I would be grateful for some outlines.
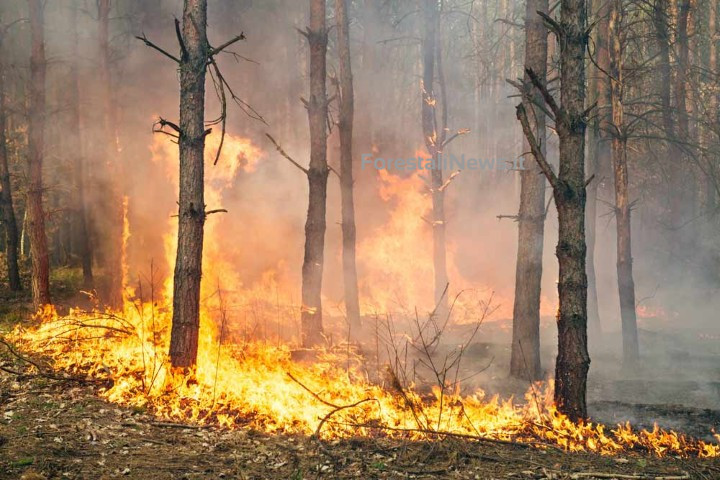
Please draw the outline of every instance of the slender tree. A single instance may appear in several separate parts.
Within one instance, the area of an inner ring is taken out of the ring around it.
[[[514,305],[513,314],[513,333],[510,371],[512,376],[532,380],[539,380],[542,374],[540,355],[540,302],[545,214],[545,181],[537,162],[528,162],[521,174],[521,190],[520,207],[517,219],[519,226]],[[525,66],[536,73],[541,82],[545,83],[547,74],[547,31],[538,12],[548,13],[548,0],[527,0],[526,5],[525,32]],[[542,109],[535,105],[542,105],[542,98],[536,88],[531,94],[534,98],[525,95],[524,104],[527,111],[531,112],[529,121],[539,147],[544,154],[546,150],[545,115]],[[525,73],[525,85],[529,84],[529,76]]]
[[[588,113],[585,108],[585,54],[588,36],[586,0],[561,0],[559,22],[546,15],[542,15],[558,38],[560,47],[560,105],[533,70],[527,72],[534,87],[539,89],[554,118],[559,141],[559,172],[555,174],[535,138],[524,104],[517,105],[517,114],[533,154],[551,185],[558,214],[559,236],[556,251],[559,264],[558,292],[559,296],[558,327],[558,352],[555,375],[555,401],[560,412],[575,420],[587,418],[586,387],[590,360],[587,348],[587,290],[585,224],[586,184],[584,158],[585,131]]]
[[[43,203],[43,176],[44,134],[46,110],[45,99],[45,76],[46,68],[44,34],[43,4],[41,0],[28,0],[31,32],[31,51],[30,66],[31,76],[29,88],[28,163],[27,216],[27,230],[29,235],[32,261],[32,289],[34,306],[38,308],[51,303],[49,284],[49,260]]]
[[[88,289],[93,288],[92,253],[87,225],[87,212],[85,194],[85,160],[83,151],[80,122],[80,89],[78,69],[77,7],[73,4],[70,8],[71,34],[71,52],[68,93],[69,113],[69,134],[68,138],[69,148],[72,153],[73,195],[72,199],[74,216],[73,225],[73,243],[82,267],[84,288]]]
[[[360,313],[356,261],[356,231],[354,198],[352,148],[354,116],[354,97],[353,80],[351,64],[348,7],[348,0],[335,0],[335,5],[338,40],[339,68],[339,118],[338,123],[340,142],[340,171],[343,256],[344,294],[348,320],[351,332],[359,330],[360,325]]]
[[[305,231],[305,244],[302,271],[302,302],[301,313],[302,343],[305,348],[324,343],[322,319],[322,304],[321,299],[326,223],[326,207],[328,168],[327,159],[327,125],[328,103],[326,91],[326,55],[328,38],[326,24],[325,0],[310,0],[310,26],[304,33],[310,46],[310,97],[307,104],[310,132],[310,162],[307,174],[309,189],[309,201]]]
[[[173,313],[170,348],[171,363],[175,367],[191,367],[196,363],[199,331],[199,312],[204,226],[206,216],[204,198],[204,149],[206,132],[204,122],[206,68],[209,60],[209,48],[206,29],[207,19],[207,0],[185,0],[183,9],[182,30],[178,35],[181,46],[180,69],[180,112],[179,139],[180,165],[178,216],[179,220],[177,253],[174,274],[173,299]]]
[[[623,343],[623,357],[626,365],[634,365],[639,358],[638,335],[635,308],[635,290],[632,269],[631,238],[631,206],[628,193],[627,132],[624,122],[623,89],[623,73],[621,33],[621,26],[623,11],[622,0],[611,0],[610,5],[610,12],[608,26],[608,37],[610,41],[610,66],[611,104],[613,135],[612,142],[612,158],[615,187],[615,209],[617,233],[617,273],[621,315]]]
[[[7,254],[8,280],[9,286],[12,291],[20,291],[22,287],[19,271],[18,260],[19,239],[16,218],[14,209],[6,140],[6,120],[7,110],[5,102],[4,66],[0,58],[0,208],[5,229],[5,237]],[[0,28],[0,50],[3,44],[4,29]]]
[[[600,185],[603,179],[608,173],[610,162],[610,143],[607,137],[609,132],[607,114],[609,110],[609,81],[606,73],[609,69],[609,57],[607,33],[608,13],[607,1],[592,2],[593,8],[599,3],[597,10],[594,14],[597,26],[593,29],[594,39],[594,62],[589,66],[591,73],[588,104],[597,104],[596,114],[592,118],[588,132],[587,173],[592,179],[587,187],[587,204],[586,209],[587,223],[586,228],[587,250],[588,301],[588,331],[591,343],[601,332],[595,264],[595,252],[597,233],[598,209],[598,198],[601,192]]]
[[[100,147],[102,152],[101,165],[97,165],[96,179],[100,188],[99,199],[101,210],[96,217],[96,223],[100,231],[105,271],[107,280],[106,303],[115,308],[122,307],[122,241],[123,210],[119,184],[121,178],[117,145],[117,134],[115,122],[115,107],[113,99],[113,90],[110,66],[111,60],[109,27],[110,27],[111,0],[98,0],[98,10],[99,72],[101,91],[102,123],[102,141]]]
[[[434,300],[437,306],[436,313],[447,312],[447,292],[448,280],[446,260],[446,246],[445,242],[446,232],[443,172],[439,162],[446,139],[447,105],[444,99],[440,99],[443,110],[441,119],[442,123],[439,127],[436,108],[438,100],[434,92],[435,75],[439,77],[441,93],[444,87],[441,69],[441,54],[438,43],[439,12],[437,0],[423,0],[423,13],[424,25],[421,49],[423,69],[421,99],[422,130],[426,147],[434,162],[434,167],[431,171],[433,252],[434,282]]]

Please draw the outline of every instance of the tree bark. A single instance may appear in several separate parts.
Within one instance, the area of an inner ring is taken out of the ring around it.
[[[113,100],[113,91],[110,66],[109,27],[111,0],[98,0],[98,9],[99,69],[100,82],[102,90],[102,157],[103,164],[99,167],[100,173],[98,202],[101,207],[96,223],[101,231],[101,245],[107,282],[107,290],[105,294],[105,302],[113,308],[122,308],[122,262],[123,240],[122,236],[123,216],[122,201],[118,184],[121,179],[117,146],[117,132],[115,122],[115,106]]]
[[[626,366],[633,366],[639,359],[639,351],[637,325],[635,306],[635,290],[632,269],[630,206],[628,194],[627,137],[624,124],[622,48],[620,34],[622,11],[622,0],[612,0],[610,4],[610,13],[608,27],[608,35],[610,42],[610,71],[612,124],[613,126],[612,153],[615,187],[615,205],[617,236],[617,273],[621,315],[623,342],[623,358]]]
[[[68,142],[73,156],[72,165],[74,188],[72,201],[74,217],[73,221],[72,242],[81,263],[83,274],[83,287],[90,290],[93,286],[92,253],[87,225],[87,209],[85,197],[85,160],[82,146],[80,120],[80,90],[78,70],[77,29],[77,9],[73,4],[71,12],[72,47],[69,80],[70,84],[68,89],[69,115],[69,135]]]
[[[553,192],[558,211],[559,237],[556,252],[559,262],[558,356],[556,362],[555,385],[555,401],[559,410],[573,420],[587,418],[586,386],[590,360],[587,348],[587,293],[585,223],[586,183],[584,168],[584,148],[586,121],[585,114],[585,55],[587,40],[587,12],[584,0],[561,0],[560,15],[561,34],[560,39],[560,91],[563,114],[557,125],[559,140],[559,175],[560,185]]]
[[[0,208],[2,216],[2,221],[5,227],[5,233],[8,273],[8,283],[11,291],[20,291],[22,287],[19,271],[18,260],[19,239],[17,223],[14,209],[6,140],[6,129],[7,125],[6,114],[4,75],[4,65],[0,62]],[[0,49],[3,42],[3,33],[0,31]]]
[[[540,352],[540,302],[544,237],[545,207],[545,181],[537,162],[527,162],[521,174],[521,183],[520,206],[518,216],[519,227],[513,317],[513,332],[510,371],[512,376],[532,381],[541,379],[542,375]],[[525,66],[535,72],[543,83],[547,80],[547,31],[537,11],[548,13],[548,0],[527,0],[526,5],[525,32]],[[542,96],[534,89],[535,100],[523,99],[525,106],[531,117],[531,125],[538,143],[544,154],[546,146],[545,115],[541,109],[533,106],[542,102]],[[524,81],[529,82],[527,73]]]
[[[446,102],[442,102],[443,108],[442,128],[438,128],[436,109],[438,100],[434,93],[435,60],[438,60],[438,74],[440,74],[440,61],[441,55],[438,43],[437,33],[439,20],[439,14],[436,0],[424,0],[423,14],[424,18],[424,29],[422,41],[423,78],[422,91],[422,128],[426,147],[434,160],[434,167],[431,171],[431,181],[433,213],[432,218],[433,245],[434,287],[434,299],[436,303],[436,314],[447,312],[448,299],[446,290],[448,285],[445,236],[446,231],[444,205],[443,174],[440,162],[445,137],[446,113]]]
[[[197,356],[200,316],[199,312],[204,226],[206,216],[204,200],[204,159],[205,131],[204,120],[206,67],[208,63],[209,49],[206,30],[207,18],[207,0],[185,0],[182,19],[180,70],[180,120],[179,147],[180,157],[178,246],[174,274],[173,299],[173,313],[170,348],[170,356],[173,367],[189,368],[195,365]]]
[[[587,44],[587,13],[585,0],[561,0],[559,22],[549,19],[549,23],[558,37],[560,46],[560,105],[556,102],[546,85],[532,71],[528,71],[533,84],[542,94],[544,101],[553,112],[559,141],[559,173],[555,174],[546,159],[530,127],[527,112],[522,103],[517,106],[517,115],[534,156],[553,189],[553,195],[558,213],[559,235],[556,251],[559,264],[558,294],[559,298],[558,325],[558,355],[556,360],[554,400],[559,411],[574,421],[587,418],[586,394],[587,376],[590,360],[587,348],[587,292],[585,224],[586,189],[584,148],[587,114],[585,107],[585,52]]]
[[[339,69],[340,98],[339,103],[339,119],[338,123],[340,142],[340,172],[342,227],[344,288],[347,319],[350,327],[351,334],[358,331],[360,327],[360,313],[356,261],[356,230],[354,200],[352,148],[354,117],[354,94],[350,45],[349,22],[347,8],[348,4],[347,0],[335,0],[338,35]]]
[[[310,26],[306,32],[310,50],[310,98],[307,105],[310,131],[310,163],[307,173],[309,189],[309,201],[305,231],[305,245],[302,272],[302,302],[301,313],[302,343],[306,348],[324,343],[322,319],[322,304],[321,300],[325,234],[326,228],[326,206],[328,170],[327,157],[327,128],[326,62],[327,40],[327,33],[325,15],[325,0],[310,0]]]
[[[38,308],[51,303],[49,287],[49,260],[43,204],[43,179],[44,133],[46,111],[45,98],[45,82],[46,62],[45,57],[43,8],[41,0],[28,0],[32,43],[30,64],[31,76],[29,88],[28,160],[28,180],[27,203],[28,225],[32,262],[32,290],[34,307]]]

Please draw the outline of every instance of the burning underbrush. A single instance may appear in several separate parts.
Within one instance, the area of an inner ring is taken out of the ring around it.
[[[326,439],[352,436],[393,437],[429,439],[451,436],[505,442],[522,442],[542,448],[558,447],[568,451],[589,451],[609,455],[630,451],[649,452],[658,456],[670,455],[704,457],[720,457],[720,446],[659,428],[637,431],[627,424],[611,429],[594,423],[573,424],[553,407],[550,385],[531,387],[524,402],[488,397],[481,391],[462,396],[457,383],[441,377],[435,386],[404,384],[390,367],[384,381],[372,379],[363,366],[367,363],[342,346],[311,352],[312,360],[298,360],[288,344],[237,341],[225,331],[225,318],[218,323],[205,312],[202,317],[198,364],[190,376],[170,371],[167,357],[171,312],[152,303],[128,302],[123,313],[74,311],[60,317],[51,307],[38,316],[39,324],[31,329],[18,327],[6,337],[21,350],[46,357],[58,371],[86,377],[99,381],[101,396],[113,402],[144,409],[163,419],[233,428],[250,427],[267,432],[313,434]]]

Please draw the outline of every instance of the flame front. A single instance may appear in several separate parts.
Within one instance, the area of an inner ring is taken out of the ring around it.
[[[672,455],[708,457],[720,456],[720,445],[691,439],[681,434],[657,428],[637,431],[625,424],[607,432],[604,426],[591,423],[574,424],[556,410],[551,401],[551,384],[541,391],[537,384],[527,394],[525,403],[489,398],[481,391],[465,396],[436,388],[433,395],[422,395],[411,387],[401,391],[369,382],[359,366],[347,368],[345,354],[317,351],[317,361],[310,364],[293,362],[288,345],[275,346],[262,342],[220,342],[221,333],[215,326],[225,324],[224,318],[214,319],[205,309],[202,314],[198,363],[191,375],[173,375],[168,368],[167,352],[171,315],[167,306],[136,302],[127,302],[124,312],[91,312],[72,311],[66,316],[58,316],[51,307],[40,315],[42,322],[35,329],[18,328],[8,336],[24,350],[48,356],[57,369],[108,381],[110,385],[101,391],[102,396],[115,403],[146,409],[161,418],[234,428],[249,426],[271,432],[318,434],[326,439],[354,435],[381,435],[416,439],[448,434],[555,445],[569,451],[588,451],[609,454],[641,449],[659,456]]]

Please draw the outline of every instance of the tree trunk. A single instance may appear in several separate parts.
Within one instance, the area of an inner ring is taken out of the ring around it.
[[[586,386],[590,360],[587,348],[587,292],[585,227],[586,180],[584,170],[584,147],[586,120],[585,115],[585,62],[587,12],[584,0],[561,0],[560,17],[561,38],[560,45],[560,76],[561,114],[557,122],[559,142],[559,180],[553,190],[554,198],[558,211],[559,237],[556,252],[559,263],[558,357],[556,361],[555,384],[555,401],[559,410],[573,420],[587,418]]]
[[[340,100],[338,125],[340,141],[340,175],[342,218],[343,266],[345,300],[347,317],[351,332],[360,330],[360,313],[356,261],[356,232],[353,185],[353,173],[352,150],[354,115],[354,95],[350,48],[349,22],[347,8],[347,0],[335,0],[338,36]]]
[[[630,205],[628,194],[627,137],[624,126],[623,95],[623,71],[620,29],[622,14],[622,0],[611,0],[608,28],[608,35],[610,42],[610,70],[612,122],[613,126],[612,153],[615,187],[615,203],[617,235],[617,269],[618,285],[621,313],[623,344],[623,358],[627,367],[637,363],[639,356],[638,334],[635,307],[635,289],[632,271]]]
[[[717,43],[718,39],[717,20],[717,12],[715,3],[709,2],[706,7],[708,11],[708,66],[711,78],[708,82],[710,86],[717,87],[718,72],[717,63]],[[705,180],[706,184],[705,188],[706,192],[705,213],[708,219],[711,219],[717,207],[717,193],[714,187],[714,175],[706,175]],[[718,95],[714,93],[710,95],[709,104],[709,113],[713,119],[718,119]],[[704,129],[704,147],[711,143],[711,132],[712,128],[706,125]],[[710,162],[710,158],[705,161]],[[709,220],[705,225],[709,225]]]
[[[671,32],[672,28],[673,7],[669,0],[656,0],[653,6],[653,20],[658,50],[659,89],[663,130],[668,144],[669,171],[667,184],[668,188],[668,222],[671,230],[668,248],[671,260],[683,252],[679,236],[675,230],[682,223],[682,190],[686,187],[680,180],[684,174],[683,170],[685,166],[683,150],[676,144],[676,125],[671,100],[673,83],[670,53],[672,42]],[[689,0],[683,0],[686,4]],[[684,86],[680,86],[681,91]]]
[[[5,102],[4,65],[0,62],[0,211],[5,229],[5,234],[8,270],[8,281],[11,291],[18,291],[22,289],[18,263],[18,244],[19,240],[17,223],[13,203],[8,157],[5,133],[6,129],[6,107]],[[0,31],[0,48],[2,47],[3,33]]]
[[[608,172],[610,163],[610,143],[607,139],[608,124],[607,115],[609,108],[609,81],[605,72],[609,72],[609,57],[607,33],[608,19],[608,13],[607,2],[597,2],[601,4],[595,15],[597,26],[593,31],[595,35],[595,58],[597,65],[591,65],[592,75],[588,105],[597,103],[596,112],[588,136],[587,176],[595,176],[587,187],[587,198],[586,213],[587,221],[586,232],[587,254],[588,296],[588,329],[591,343],[593,338],[598,338],[602,331],[600,321],[595,264],[594,258],[596,242],[597,222],[597,208],[600,183]]]
[[[679,0],[678,5],[676,48],[676,55],[677,65],[674,78],[673,87],[677,120],[677,140],[683,142],[691,142],[687,101],[689,74],[689,32],[692,0]],[[691,197],[695,190],[694,188],[687,188],[692,177],[689,171],[690,167],[688,157],[683,148],[676,147],[678,157],[671,157],[672,171],[671,183],[672,181],[671,227],[675,233],[673,242],[679,255],[685,256],[692,240],[688,236],[692,227],[682,228],[691,216]]]
[[[309,122],[311,147],[309,168],[307,173],[309,188],[309,203],[305,231],[305,246],[302,273],[302,303],[301,312],[302,344],[306,347],[322,344],[324,340],[322,321],[322,304],[321,299],[326,223],[326,206],[328,170],[327,157],[327,132],[326,128],[327,116],[326,69],[327,33],[325,17],[325,0],[310,0],[310,26],[306,33],[310,48],[310,98],[307,105]]]
[[[433,240],[434,298],[436,305],[436,315],[447,311],[447,291],[448,281],[446,261],[444,197],[443,182],[443,173],[440,162],[445,135],[446,113],[443,114],[443,128],[438,129],[436,112],[437,100],[434,93],[435,59],[440,57],[437,35],[439,16],[436,0],[425,0],[423,9],[424,19],[424,29],[422,41],[423,74],[422,95],[422,127],[426,147],[433,158],[435,167],[431,171],[431,182],[433,214],[432,218]],[[443,102],[443,110],[447,103]],[[438,70],[440,65],[438,61]]]
[[[45,56],[43,6],[41,0],[28,0],[32,43],[30,64],[31,76],[29,88],[28,162],[28,184],[27,201],[28,225],[32,262],[32,290],[34,307],[38,308],[51,303],[49,287],[49,260],[43,204],[43,182],[44,126],[46,113],[45,98],[45,79],[46,63]]]
[[[72,202],[74,216],[72,234],[72,243],[81,263],[83,274],[83,287],[90,290],[93,286],[92,253],[88,233],[85,194],[84,156],[82,148],[80,121],[80,91],[78,69],[77,32],[77,8],[72,5],[71,10],[72,49],[71,57],[68,94],[69,112],[69,135],[68,140],[69,148],[73,155],[72,166],[74,185]]]
[[[521,182],[520,207],[518,215],[519,227],[514,306],[513,313],[513,333],[510,372],[512,376],[532,381],[541,379],[542,375],[540,352],[540,303],[545,213],[545,181],[537,162],[527,162],[526,169],[521,172]],[[525,24],[525,66],[535,72],[543,83],[547,80],[547,31],[537,11],[548,13],[548,0],[527,0]],[[524,99],[525,107],[531,114],[531,127],[543,153],[546,146],[545,115],[541,109],[533,106],[542,102],[542,98],[535,89],[535,98],[533,102]],[[527,74],[524,80],[529,81]]]
[[[179,147],[180,157],[178,246],[174,274],[173,297],[173,313],[170,348],[170,356],[173,367],[189,368],[195,365],[197,355],[200,317],[199,312],[204,224],[206,217],[204,199],[204,158],[205,132],[204,119],[205,97],[205,81],[209,50],[206,30],[207,16],[207,0],[184,0],[180,72],[180,122]]]
[[[117,134],[115,122],[115,110],[110,68],[109,27],[111,0],[98,0],[98,16],[99,60],[100,64],[99,73],[102,92],[102,128],[103,136],[101,145],[103,165],[99,166],[100,173],[98,202],[101,207],[96,223],[100,229],[101,245],[107,282],[107,290],[104,295],[106,303],[113,308],[122,308],[122,256],[123,246],[122,242],[123,214],[122,201],[118,184],[121,179],[117,146]]]

